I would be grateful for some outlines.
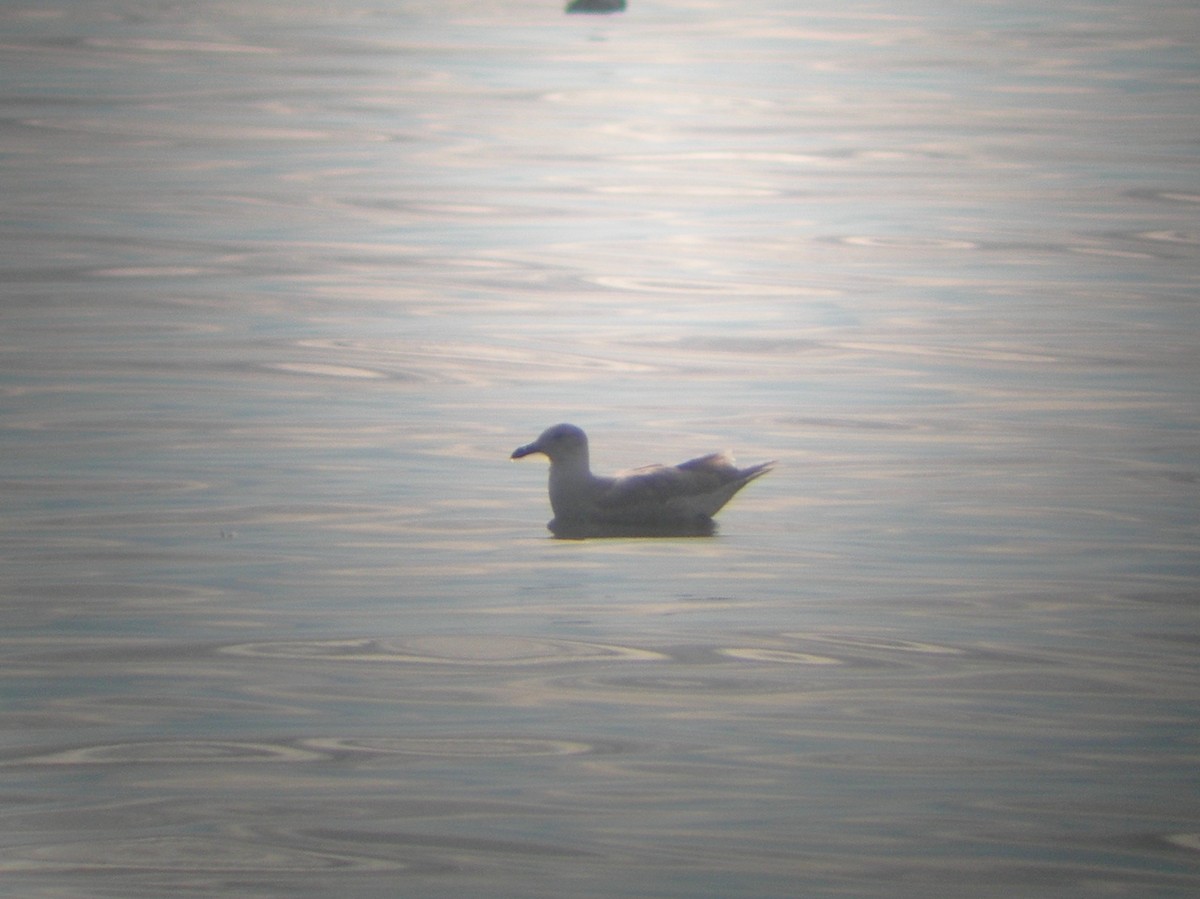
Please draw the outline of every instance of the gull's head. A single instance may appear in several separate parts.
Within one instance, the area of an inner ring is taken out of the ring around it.
[[[581,455],[586,459],[587,449],[587,438],[583,430],[573,425],[564,423],[555,425],[545,430],[534,442],[518,448],[513,451],[511,458],[516,459],[537,453],[545,454],[552,462],[576,458]]]

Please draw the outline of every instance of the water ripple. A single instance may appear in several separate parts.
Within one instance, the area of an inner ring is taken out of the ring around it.
[[[818,767],[870,771],[906,772],[912,774],[927,773],[1009,770],[1025,767],[1018,762],[993,758],[946,755],[939,752],[909,753],[849,751],[845,752],[805,754],[797,759],[797,764]]]
[[[839,292],[793,284],[774,284],[758,282],[753,283],[654,278],[613,275],[604,275],[588,279],[598,285],[619,290],[660,294],[695,296],[732,294],[770,296],[835,296]]]
[[[1196,852],[1200,852],[1200,832],[1194,832],[1190,833],[1181,833],[1169,834],[1164,837],[1165,841],[1173,846],[1189,850]]]
[[[411,866],[399,859],[382,859],[356,854],[334,854],[249,841],[237,835],[227,839],[216,837],[163,835],[150,837],[109,840],[92,840],[47,846],[32,846],[13,851],[0,864],[0,870],[10,872],[81,871],[234,872],[312,872],[347,869],[405,869]]]
[[[433,636],[399,639],[352,638],[346,639],[242,643],[221,647],[220,652],[232,655],[307,660],[363,662],[392,662],[476,666],[523,666],[587,661],[662,660],[668,657],[658,652],[633,647],[563,640],[489,636]]]
[[[1128,191],[1127,195],[1134,198],[1155,201],[1172,204],[1195,204],[1200,203],[1200,193],[1190,191],[1163,189],[1140,188]]]
[[[733,675],[711,675],[682,671],[678,673],[603,676],[570,678],[556,681],[558,687],[610,693],[614,690],[627,691],[684,694],[699,696],[745,696],[793,691],[799,688],[792,682],[775,682],[756,678]]]
[[[550,738],[515,737],[329,737],[302,740],[302,745],[327,753],[352,757],[392,756],[396,755],[441,758],[516,758],[542,756],[563,756],[610,753],[623,751],[626,747],[610,741],[602,743]]]
[[[918,250],[965,250],[978,249],[980,245],[976,242],[962,239],[927,237],[912,235],[842,235],[825,238],[828,242],[848,245],[881,249]]]
[[[500,381],[569,380],[606,374],[646,374],[659,371],[659,366],[643,360],[613,357],[604,351],[591,354],[564,351],[561,346],[510,346],[447,342],[396,341],[361,339],[308,339],[295,342],[294,349],[319,353],[322,359],[289,359],[263,364],[264,368],[295,375],[364,379],[388,379],[418,383],[483,386]]]
[[[328,758],[325,754],[281,744],[219,740],[183,740],[133,742],[86,746],[37,754],[11,756],[0,760],[0,767],[23,765],[105,765],[135,763],[174,763],[283,762],[308,762]]]
[[[1157,230],[1151,231],[1138,232],[1135,236],[1145,240],[1177,244],[1200,245],[1200,232],[1177,230]]]
[[[803,665],[839,665],[844,663],[840,660],[832,657],[790,650],[748,647],[731,647],[717,650],[720,654],[733,658],[751,661]]]
[[[386,373],[363,368],[325,363],[305,362],[283,362],[268,364],[264,367],[271,369],[290,373],[330,377],[368,379],[380,379],[388,377]]]
[[[405,848],[438,849],[453,853],[457,857],[463,853],[514,856],[584,857],[592,853],[552,844],[528,841],[473,837],[448,834],[443,835],[392,831],[380,831],[319,829],[298,832],[304,836],[314,837],[327,843],[350,843],[357,847],[368,845]]]
[[[789,637],[838,645],[849,649],[866,650],[881,650],[887,653],[914,653],[928,655],[945,655],[960,656],[965,654],[966,650],[956,647],[938,644],[872,636],[808,633],[799,632],[782,635]]]

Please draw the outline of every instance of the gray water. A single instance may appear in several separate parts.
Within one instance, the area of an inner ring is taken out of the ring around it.
[[[0,894],[24,897],[994,897],[1193,896],[1200,888],[1200,131],[1200,10],[1189,0],[1035,3],[634,0],[623,16],[564,16],[559,2],[154,2],[34,0],[1,8],[0,327]],[[586,427],[599,471],[732,449],[742,462],[780,461],[724,510],[714,539],[557,541],[549,536],[544,461],[508,462],[509,452],[558,420]]]

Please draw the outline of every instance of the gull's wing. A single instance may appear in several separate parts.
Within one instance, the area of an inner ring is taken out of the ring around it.
[[[604,484],[595,497],[596,508],[601,514],[635,518],[667,515],[713,515],[745,484],[769,470],[773,463],[765,463],[744,469],[737,468],[729,454],[716,453],[687,461],[675,466],[652,465],[621,473]]]

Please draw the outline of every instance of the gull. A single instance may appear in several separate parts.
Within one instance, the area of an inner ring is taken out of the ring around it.
[[[588,441],[583,429],[563,422],[547,429],[533,442],[515,449],[510,457],[514,460],[540,452],[550,458],[549,495],[555,517],[546,525],[556,537],[574,539],[590,537],[711,536],[716,530],[713,516],[747,483],[773,469],[774,461],[738,469],[729,453],[713,453],[672,466],[650,465],[608,477],[596,476],[590,471]]]

